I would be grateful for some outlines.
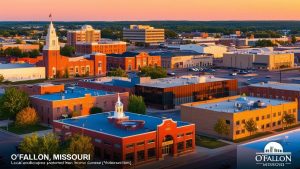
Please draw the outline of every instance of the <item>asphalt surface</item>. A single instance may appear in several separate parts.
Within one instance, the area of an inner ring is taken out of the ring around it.
[[[15,135],[4,132],[1,129],[0,131],[0,158],[1,156],[0,163],[0,168],[3,169],[11,169],[15,167],[10,165],[11,158],[10,156],[15,153],[17,153],[16,148],[17,144],[18,145],[22,139]]]

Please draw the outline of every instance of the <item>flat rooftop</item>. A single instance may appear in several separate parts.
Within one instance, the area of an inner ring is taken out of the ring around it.
[[[113,112],[105,112],[107,113],[102,113],[94,114],[86,116],[82,116],[74,118],[64,119],[60,120],[56,120],[55,122],[64,123],[62,124],[83,128],[92,131],[109,135],[112,135],[118,137],[126,137],[149,132],[156,131],[158,125],[162,123],[164,119],[156,117],[138,114],[135,113],[125,112],[125,116],[129,116],[129,120],[141,120],[145,121],[145,124],[143,128],[141,128],[134,130],[127,130],[116,127],[114,123],[110,123],[107,118],[111,115],[113,115]],[[185,126],[190,124],[186,122],[177,121],[177,127]]]
[[[270,82],[266,83],[258,83],[249,85],[249,86],[258,87],[268,88],[277,89],[284,90],[299,91],[300,93],[300,86],[299,84],[285,83],[273,82]]]
[[[156,52],[152,52],[148,54],[152,56],[156,56],[158,55],[162,57],[169,57],[184,56],[199,55],[206,55],[202,53],[199,53],[191,51],[165,51],[159,52],[160,51]]]
[[[137,85],[142,86],[148,87],[165,88],[181,86],[186,85],[196,84],[201,83],[205,83],[230,80],[232,79],[220,78],[218,78],[211,75],[204,75],[202,76],[185,76],[175,77],[163,78],[151,80],[149,82],[137,84]]]
[[[101,90],[97,90],[85,88],[79,87],[66,87],[64,91],[57,93],[48,94],[40,95],[34,95],[30,97],[41,99],[41,100],[54,101],[64,100],[77,98],[81,98],[85,96],[87,94],[91,94],[91,96],[101,96],[105,95],[114,94],[113,92],[109,92]]]
[[[0,69],[11,69],[20,68],[24,68],[35,67],[35,65],[31,64],[23,63],[25,64],[15,64],[10,63],[6,64],[0,64]]]
[[[125,52],[121,54],[107,54],[107,56],[116,57],[134,57],[138,55],[140,53],[136,52]]]
[[[286,103],[287,103],[287,101],[281,100],[269,99],[265,98],[251,97],[244,97],[240,96],[242,97],[233,98],[228,100],[224,100],[219,102],[209,103],[205,103],[193,106],[194,107],[209,110],[217,112],[233,113],[237,113],[242,112],[248,110],[253,110],[266,107],[266,106],[270,105],[274,106],[279,105]],[[261,104],[261,106],[258,105],[259,101]]]

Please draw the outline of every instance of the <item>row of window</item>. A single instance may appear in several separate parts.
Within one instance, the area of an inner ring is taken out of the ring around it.
[[[293,101],[292,97],[278,96],[273,97],[272,95],[269,95],[268,98],[280,99],[285,100]],[[256,97],[262,97],[260,96],[267,98],[267,95],[266,94],[262,94],[262,96],[260,93],[256,93]],[[255,93],[250,93],[250,96],[255,96]]]
[[[270,128],[272,125],[272,127],[281,126],[282,123],[280,119],[279,121],[271,123],[269,123],[261,125],[261,129]],[[243,130],[236,130],[236,135],[243,134],[245,133],[245,129],[241,129]]]
[[[146,143],[143,141],[136,143],[137,146],[142,146]],[[134,147],[134,143],[133,143],[126,145],[126,148],[133,148]],[[155,143],[155,140],[153,139],[150,140],[149,141],[148,139],[147,144],[151,144]]]

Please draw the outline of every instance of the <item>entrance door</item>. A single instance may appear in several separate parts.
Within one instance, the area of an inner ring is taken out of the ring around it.
[[[171,147],[170,146],[172,145],[166,145],[168,146],[163,146],[162,149],[162,153],[163,155],[167,155],[171,154],[171,149],[170,151]]]

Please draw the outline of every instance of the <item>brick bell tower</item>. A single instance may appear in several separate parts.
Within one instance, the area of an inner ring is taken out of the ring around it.
[[[49,78],[55,78],[57,74],[57,70],[59,69],[60,55],[60,48],[57,35],[54,27],[52,21],[51,21],[49,26],[46,38],[45,45],[43,48],[43,55],[44,63],[46,70],[46,77]]]

